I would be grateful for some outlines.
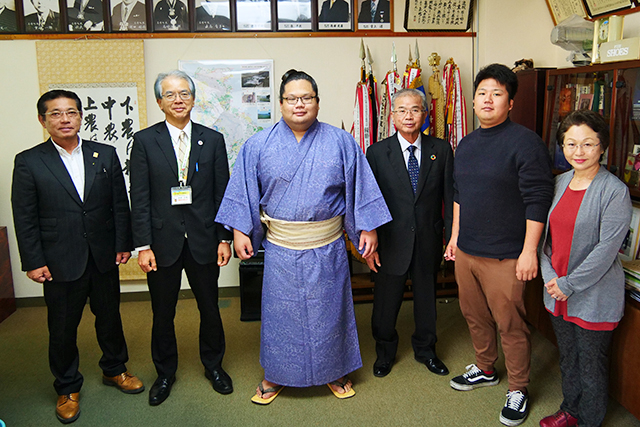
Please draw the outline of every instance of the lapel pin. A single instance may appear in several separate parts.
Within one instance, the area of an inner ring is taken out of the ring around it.
[[[94,152],[93,155],[94,158],[98,158],[99,154],[98,152]]]
[[[436,158],[435,154],[432,154],[430,158],[432,161],[436,160]]]
[[[203,141],[201,140],[199,140],[198,143],[198,145],[202,146],[203,145]]]

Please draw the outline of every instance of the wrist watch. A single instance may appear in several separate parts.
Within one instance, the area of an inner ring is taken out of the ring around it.
[[[220,243],[224,243],[231,244],[232,242],[232,240],[220,240]]]

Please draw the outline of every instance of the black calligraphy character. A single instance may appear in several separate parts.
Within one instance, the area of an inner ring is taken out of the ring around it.
[[[111,122],[106,126],[104,134],[104,138],[106,141],[110,141],[119,139],[117,135],[116,136],[117,131],[115,126],[113,122]]]
[[[95,104],[95,102],[91,97],[87,96],[87,103],[84,109],[86,110],[84,111],[92,110],[96,110],[97,108],[97,106],[93,104]]]
[[[126,100],[122,103],[120,103],[121,108],[122,107],[125,107],[125,112],[127,116],[129,113],[129,111],[133,111],[134,108],[131,106],[130,105],[131,100],[130,96],[127,96]]]
[[[109,119],[111,122],[112,118],[112,110],[113,106],[116,102],[117,101],[113,99],[109,96],[106,102],[101,103],[101,106],[105,109],[109,111]]]
[[[98,130],[98,126],[96,122],[96,115],[92,113],[87,115],[86,115],[84,119],[84,130],[91,132]]]

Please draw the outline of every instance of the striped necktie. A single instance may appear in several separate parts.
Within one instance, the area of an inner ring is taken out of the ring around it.
[[[188,159],[185,165],[185,157],[188,156],[188,144],[186,132],[182,131],[179,137],[179,150],[178,148],[179,156],[178,161],[179,165],[178,166],[180,170],[180,179],[186,183],[186,178],[188,175]],[[184,166],[184,169],[180,169]]]

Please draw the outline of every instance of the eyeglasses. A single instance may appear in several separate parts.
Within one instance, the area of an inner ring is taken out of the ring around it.
[[[69,109],[71,110],[63,111],[56,110],[49,112],[48,112],[44,114],[48,116],[53,120],[60,120],[65,115],[70,119],[75,119],[79,117],[80,113],[79,111],[74,109]]]
[[[572,152],[576,150],[581,147],[582,148],[584,152],[589,153],[587,152],[592,152],[601,144],[599,143],[595,144],[591,143],[578,144],[572,143],[566,143],[568,144],[563,144],[563,146],[567,151]]]
[[[313,100],[317,98],[317,96],[312,96],[306,95],[302,97],[284,97],[281,99],[285,101],[290,105],[296,105],[299,99],[302,103],[306,105],[310,104],[314,101]]]
[[[413,117],[414,116],[418,115],[424,112],[426,110],[415,108],[413,108],[408,110],[401,108],[400,109],[392,111],[394,113],[399,115],[400,116],[405,116],[410,113]]]
[[[179,96],[181,100],[185,101],[191,99],[192,95],[192,93],[188,91],[185,90],[177,93],[175,92],[166,92],[161,96],[165,99],[169,101],[173,101],[176,100],[177,96]]]

